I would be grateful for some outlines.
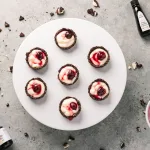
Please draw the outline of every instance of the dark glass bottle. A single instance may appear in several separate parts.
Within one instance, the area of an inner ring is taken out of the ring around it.
[[[0,150],[4,150],[11,146],[13,143],[13,142],[5,128],[1,127],[0,128]]]
[[[140,5],[138,1],[139,0],[132,0],[131,3],[134,13],[136,20],[137,25],[140,35],[143,37],[150,35],[150,24]]]

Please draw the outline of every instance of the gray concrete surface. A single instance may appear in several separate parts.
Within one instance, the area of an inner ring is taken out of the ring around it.
[[[0,34],[0,81],[1,93],[4,93],[4,97],[0,97],[0,125],[3,125],[11,135],[14,141],[14,146],[8,150],[63,150],[62,143],[65,142],[70,134],[75,137],[75,141],[71,142],[69,150],[99,150],[101,146],[107,150],[120,150],[120,142],[124,141],[126,146],[125,150],[150,150],[150,129],[148,129],[143,112],[144,108],[140,104],[139,100],[144,99],[147,103],[150,98],[150,38],[142,39],[138,34],[134,17],[130,4],[130,0],[100,0],[101,9],[96,9],[99,14],[98,17],[94,17],[90,16],[86,13],[87,9],[92,7],[92,0],[25,0],[27,1],[19,0],[0,0],[0,27],[3,31]],[[122,99],[120,103],[110,116],[100,123],[90,128],[80,131],[70,132],[60,131],[46,127],[35,120],[25,111],[19,102],[14,91],[12,80],[12,74],[7,71],[8,67],[13,64],[13,61],[18,48],[21,43],[24,39],[19,37],[20,32],[24,32],[26,36],[37,27],[48,21],[59,18],[64,18],[66,17],[74,17],[89,20],[101,26],[105,29],[116,39],[123,51],[127,64],[129,64],[136,60],[144,65],[144,69],[133,71],[128,71],[128,79],[126,89]],[[55,11],[53,7],[57,8],[59,6],[63,6],[66,10],[66,15],[59,17],[56,14],[54,17],[50,17],[49,13]],[[149,0],[140,0],[142,7],[150,20],[150,5]],[[4,23],[5,21],[9,22],[11,31],[4,27]],[[26,21],[19,22],[18,20],[20,15],[25,17]],[[141,126],[141,132],[136,131],[137,126]],[[29,138],[24,137],[25,132],[29,133]],[[5,107],[7,103],[11,104],[9,108]],[[6,54],[9,58],[5,57]]]

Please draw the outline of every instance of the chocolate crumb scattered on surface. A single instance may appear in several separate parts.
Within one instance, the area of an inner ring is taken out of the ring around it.
[[[67,149],[70,145],[66,142],[63,144],[64,149]]]
[[[8,102],[6,105],[8,108],[10,106]]]
[[[51,17],[55,15],[54,14],[52,11],[50,14]]]
[[[24,133],[24,136],[28,138],[29,137],[28,133]]]
[[[46,13],[48,13],[47,11]]]
[[[21,32],[19,36],[21,37],[25,37],[25,34]]]
[[[129,64],[128,69],[129,70],[133,69],[132,68]]]
[[[141,132],[141,131],[140,127],[136,127],[137,132]]]
[[[23,15],[22,17],[21,15],[19,18],[19,21],[23,21],[24,19]]]
[[[143,65],[142,64],[138,64],[137,62],[137,68],[139,69],[143,68]]]
[[[65,13],[65,9],[62,7],[58,7],[56,11],[57,15],[63,15]]]
[[[121,149],[125,147],[125,143],[123,141],[120,145],[120,147]]]
[[[97,0],[93,0],[93,6],[96,7],[100,7],[100,6]]]
[[[92,9],[88,9],[87,12],[89,14],[92,16],[96,16],[95,17],[99,14],[91,8]]]
[[[76,139],[74,137],[70,135],[68,138],[68,141],[72,141]]]
[[[5,21],[5,27],[7,28],[11,26],[6,22]]]
[[[141,106],[145,107],[146,105],[145,101],[143,99],[141,100],[140,101]]]
[[[2,29],[0,27],[0,32],[2,32]]]
[[[5,96],[3,95],[5,94],[1,93],[1,97]]]
[[[13,73],[13,66],[9,66],[11,67],[9,68],[11,73]]]
[[[35,141],[35,137],[32,137],[31,140],[34,141]]]
[[[145,130],[147,129],[145,128],[144,128]]]

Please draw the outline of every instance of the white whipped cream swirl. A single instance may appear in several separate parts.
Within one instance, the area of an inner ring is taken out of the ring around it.
[[[66,38],[65,34],[69,31],[63,31],[59,33],[56,37],[57,42],[60,47],[65,48],[69,47],[73,45],[75,41],[75,37],[73,34],[71,38]]]

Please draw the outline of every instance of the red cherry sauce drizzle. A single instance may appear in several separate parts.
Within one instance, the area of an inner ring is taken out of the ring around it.
[[[93,55],[92,58],[94,61],[97,62],[98,65],[100,65],[100,61],[101,61],[106,58],[106,55],[105,52],[99,51],[99,52],[95,52]],[[99,61],[99,60],[101,60]]]
[[[97,99],[103,99],[101,98],[106,92],[106,91],[101,85],[97,92],[97,95],[93,95],[93,97],[95,97]],[[94,88],[98,85],[102,84],[100,83],[102,82],[97,82],[97,83]]]
[[[40,62],[38,63],[41,67],[43,64],[42,59],[46,58],[45,57],[45,53],[43,52],[37,52],[35,56]]]
[[[67,70],[66,71],[62,77],[61,80],[64,80],[64,78],[67,74],[68,79],[71,80],[76,76],[76,72],[72,70],[69,69]]]
[[[41,93],[42,88],[40,84],[34,83],[29,87],[31,88],[28,88],[28,90],[32,89],[35,93],[35,95],[37,95]]]

